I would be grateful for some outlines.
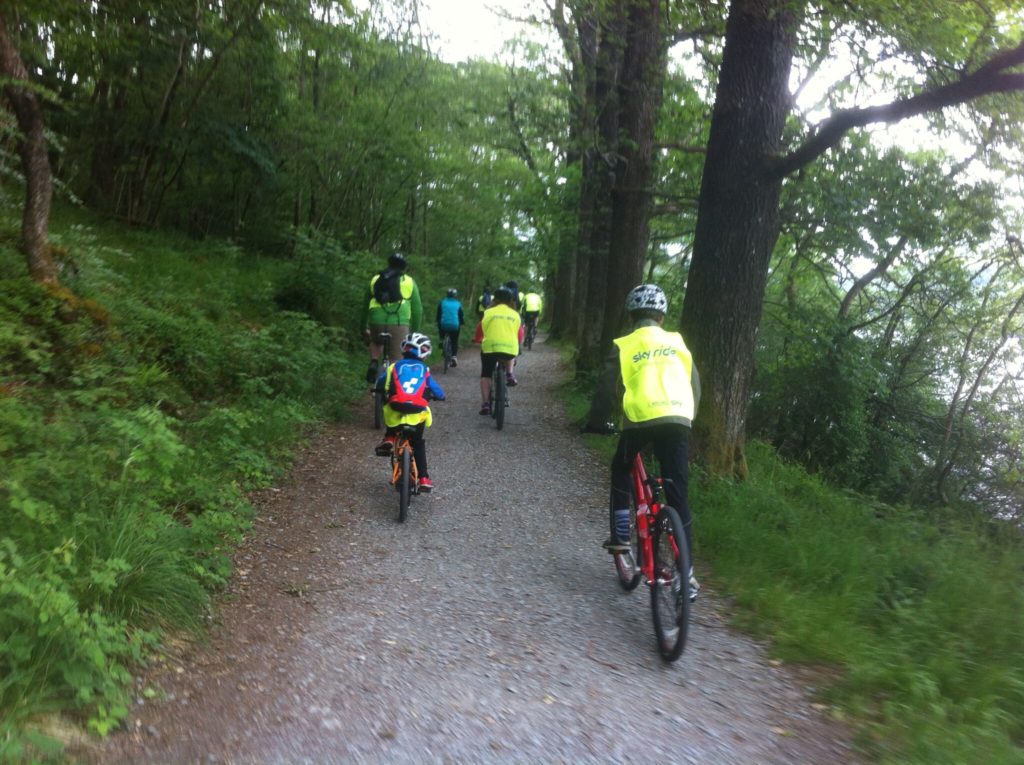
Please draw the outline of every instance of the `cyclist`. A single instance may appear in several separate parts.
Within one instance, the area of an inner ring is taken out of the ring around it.
[[[420,492],[429,493],[434,487],[428,475],[424,430],[432,424],[432,414],[425,397],[427,389],[436,400],[445,400],[444,391],[433,379],[425,362],[432,349],[431,341],[427,336],[419,333],[410,333],[401,342],[403,357],[381,372],[378,383],[384,391],[386,400],[384,408],[385,436],[375,449],[376,455],[389,457],[393,453],[399,425],[413,425],[417,428],[409,438],[419,478],[418,487]]]
[[[437,315],[436,319],[440,338],[442,342],[446,336],[451,338],[451,366],[456,368],[459,343],[460,328],[465,322],[463,308],[457,297],[457,289],[449,288],[445,298],[440,301],[437,308]]]
[[[366,375],[367,382],[374,382],[378,375],[379,359],[383,347],[376,340],[381,332],[391,333],[390,358],[397,359],[401,357],[401,342],[408,332],[418,332],[422,319],[422,305],[418,287],[413,279],[406,274],[407,262],[402,254],[394,253],[388,257],[387,268],[372,277],[369,283],[368,299],[363,311],[361,322],[366,336],[370,337],[370,362]]]
[[[512,293],[512,306],[516,311],[520,311],[520,294],[517,282],[514,280],[509,280],[503,285]]]
[[[617,339],[601,373],[584,430],[595,432],[608,432],[617,381],[621,380],[625,390],[622,403],[625,422],[611,466],[610,536],[603,546],[611,553],[629,551],[630,524],[631,468],[636,455],[646,444],[651,444],[660,464],[667,503],[678,510],[684,525],[687,546],[691,548],[691,516],[688,504],[688,443],[691,424],[700,398],[699,375],[681,335],[662,328],[667,308],[666,294],[655,284],[640,284],[627,294],[626,308],[633,325],[632,333]],[[690,570],[690,599],[696,598],[700,586]]]
[[[484,286],[481,296],[478,299],[476,309],[478,317],[482,318],[484,312],[491,304],[493,298],[489,286]]]
[[[481,372],[480,385],[482,397],[481,415],[490,415],[489,397],[491,385],[491,375],[499,362],[505,367],[507,384],[514,387],[517,383],[512,372],[512,364],[519,350],[519,333],[521,321],[512,304],[513,298],[510,290],[503,286],[495,291],[491,307],[486,310],[482,322],[483,339],[481,345]]]
[[[538,319],[543,307],[543,301],[541,297],[538,293],[532,291],[525,294],[522,299],[523,318],[528,330],[535,331]]]

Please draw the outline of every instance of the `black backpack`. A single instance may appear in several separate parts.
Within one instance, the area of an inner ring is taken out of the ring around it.
[[[400,285],[401,279],[401,272],[388,268],[381,272],[373,285],[372,289],[374,298],[381,306],[402,301],[402,297]]]

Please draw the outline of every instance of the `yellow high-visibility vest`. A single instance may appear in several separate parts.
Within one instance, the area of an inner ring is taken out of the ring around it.
[[[646,326],[614,341],[619,350],[620,370],[625,389],[623,408],[626,418],[632,422],[642,422],[665,417],[680,417],[692,421],[695,407],[691,383],[692,357],[679,333],[666,331],[657,326]]]
[[[414,283],[412,277],[403,274],[400,278],[399,290],[403,301],[407,301],[411,299],[414,288]],[[375,274],[370,281],[370,291],[371,297],[369,305],[370,309],[379,308],[383,307],[376,299],[373,295],[373,287],[376,282],[380,278],[380,274]]]
[[[540,312],[542,309],[542,299],[539,294],[530,292],[524,296],[524,303],[523,310],[527,312]]]
[[[482,325],[483,339],[481,345],[481,353],[503,353],[511,355],[517,355],[519,351],[518,334],[521,321],[519,314],[509,306],[502,304],[496,304],[486,310],[482,319]]]

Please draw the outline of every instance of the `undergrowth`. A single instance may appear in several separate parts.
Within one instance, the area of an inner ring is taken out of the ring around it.
[[[894,507],[823,483],[797,466],[783,462],[763,443],[748,443],[750,479],[742,483],[705,477],[691,468],[690,501],[693,514],[696,567],[734,599],[734,621],[742,629],[771,640],[771,653],[789,662],[828,666],[837,680],[823,693],[837,717],[854,725],[860,750],[871,760],[887,763],[1022,763],[1024,734],[1024,540],[1018,528],[964,510]],[[570,418],[582,421],[590,392],[570,385],[566,395]],[[587,444],[610,458],[616,440],[586,435]]]
[[[71,294],[53,294],[25,278],[24,258],[17,252],[18,204],[6,198],[0,208],[0,547],[0,761],[38,757],[50,750],[28,722],[45,713],[72,713],[99,735],[108,732],[126,716],[129,672],[168,630],[193,629],[202,620],[209,590],[227,581],[231,551],[251,518],[244,491],[270,483],[284,467],[304,426],[342,413],[347,392],[361,389],[342,350],[344,339],[303,313],[282,311],[273,299],[284,274],[295,279],[293,267],[248,255],[226,243],[201,243],[103,225],[76,211],[64,211],[52,224],[52,239],[66,263],[61,281]]]

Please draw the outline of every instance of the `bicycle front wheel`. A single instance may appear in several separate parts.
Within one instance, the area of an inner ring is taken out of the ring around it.
[[[670,506],[662,506],[655,519],[652,537],[654,573],[654,579],[650,583],[652,615],[659,652],[663,659],[670,662],[677,660],[684,650],[687,637],[690,608],[688,580],[690,561],[682,522],[677,511]]]
[[[407,447],[402,450],[401,459],[401,470],[398,481],[399,499],[399,506],[398,523],[404,523],[407,517],[410,500],[412,475],[411,464],[411,449]]]

